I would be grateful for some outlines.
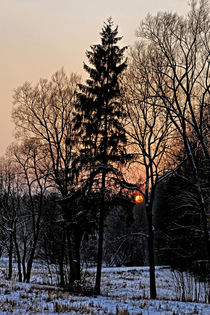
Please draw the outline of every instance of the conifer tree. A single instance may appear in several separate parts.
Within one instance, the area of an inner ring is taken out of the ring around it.
[[[78,107],[78,113],[76,117],[76,126],[80,131],[83,141],[81,151],[80,161],[85,161],[86,169],[89,168],[89,174],[95,179],[97,177],[100,188],[101,196],[99,226],[98,258],[95,290],[99,295],[100,291],[100,285],[102,258],[103,238],[105,207],[105,194],[107,186],[107,174],[113,166],[119,165],[125,163],[127,157],[125,150],[126,138],[122,122],[125,117],[125,112],[120,101],[120,91],[119,78],[121,74],[126,67],[126,62],[124,59],[124,53],[127,47],[119,48],[118,43],[122,37],[118,37],[118,27],[113,27],[113,23],[110,17],[102,28],[101,34],[101,43],[96,45],[92,45],[86,55],[90,65],[84,64],[84,68],[89,75],[85,85],[79,85],[80,89]]]

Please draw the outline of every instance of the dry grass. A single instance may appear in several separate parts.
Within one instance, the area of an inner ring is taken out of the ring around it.
[[[47,284],[43,285],[43,278],[47,280],[47,270],[39,269],[37,264],[34,273],[36,277],[32,278],[33,283],[29,284],[20,283],[13,281],[0,280],[0,315],[5,314],[9,315],[30,314],[76,314],[80,315],[85,314],[96,315],[100,314],[115,315],[131,315],[150,314],[150,309],[153,313],[155,309],[158,314],[172,314],[176,315],[185,314],[201,314],[205,315],[210,313],[210,307],[207,306],[200,309],[200,306],[188,304],[187,312],[186,305],[182,303],[181,311],[178,310],[178,303],[175,299],[175,294],[172,280],[170,278],[170,271],[166,274],[159,270],[157,272],[157,284],[159,297],[161,301],[153,301],[149,299],[149,274],[147,269],[138,269],[104,270],[102,274],[102,296],[96,297],[78,296],[65,292],[58,287]],[[90,284],[94,284],[94,270],[86,270],[83,275],[86,282]],[[34,283],[36,278],[40,283]],[[183,305],[185,306],[182,313]]]

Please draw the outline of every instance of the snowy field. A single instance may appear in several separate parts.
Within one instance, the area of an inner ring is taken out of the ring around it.
[[[149,315],[156,314],[171,314],[175,315],[188,314],[202,314],[206,315],[210,314],[210,305],[202,302],[205,301],[208,288],[195,282],[190,276],[172,272],[169,268],[160,267],[156,267],[157,294],[157,300],[149,300],[149,275],[147,267],[114,268],[104,268],[102,275],[102,291],[100,296],[91,297],[83,296],[75,296],[61,290],[62,289],[53,284],[56,280],[56,273],[48,274],[47,267],[46,269],[37,264],[34,267],[30,285],[13,281],[9,281],[3,280],[6,273],[7,261],[1,261],[0,268],[1,275],[0,286],[0,315],[7,314],[100,314],[136,315],[145,314]],[[90,283],[94,283],[95,269],[87,269],[83,275],[86,281]],[[179,302],[178,300],[184,294],[187,302]],[[195,296],[199,299],[199,303],[192,302]]]

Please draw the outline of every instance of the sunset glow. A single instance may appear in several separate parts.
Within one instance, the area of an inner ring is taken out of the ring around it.
[[[134,200],[135,198],[135,203],[137,203],[138,204],[143,202],[144,200],[144,198],[142,194],[137,194],[136,196],[135,194]]]

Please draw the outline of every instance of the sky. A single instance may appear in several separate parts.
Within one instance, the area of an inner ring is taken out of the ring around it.
[[[100,32],[104,22],[110,17],[119,28],[119,34],[123,36],[122,45],[133,45],[136,40],[135,32],[141,21],[145,18],[148,13],[155,14],[159,11],[175,11],[181,14],[185,14],[188,9],[188,0],[105,0],[107,1],[96,0],[0,0],[0,157],[4,154],[8,145],[15,141],[14,136],[14,126],[11,119],[12,103],[12,97],[15,89],[26,81],[36,84],[40,78],[49,78],[55,72],[63,67],[67,74],[74,72],[84,76],[83,67],[83,62],[87,62],[85,53],[92,44],[96,44],[100,42]]]

